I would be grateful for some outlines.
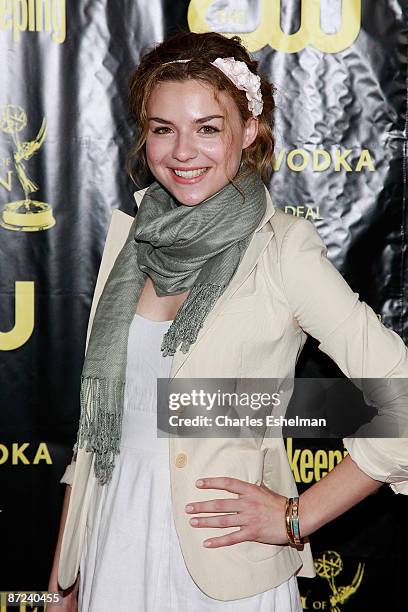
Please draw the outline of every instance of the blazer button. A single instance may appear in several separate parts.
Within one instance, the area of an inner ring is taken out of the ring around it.
[[[175,459],[175,464],[177,468],[184,468],[187,463],[187,454],[182,452],[183,453],[178,453]]]

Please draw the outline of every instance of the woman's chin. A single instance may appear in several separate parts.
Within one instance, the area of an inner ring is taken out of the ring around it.
[[[167,188],[170,192],[176,201],[181,205],[190,206],[194,206],[199,204],[210,197],[214,194],[212,190],[205,190],[195,191],[189,192],[188,190],[180,189],[169,188],[169,185]]]
[[[227,178],[223,179],[213,174],[211,168],[204,176],[195,178],[189,185],[184,178],[170,176],[166,173],[153,173],[156,179],[172,196],[180,205],[189,206],[195,206],[210,198],[221,190],[229,182]]]

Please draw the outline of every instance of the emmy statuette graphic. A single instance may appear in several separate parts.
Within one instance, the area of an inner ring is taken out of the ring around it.
[[[328,582],[332,593],[330,597],[331,612],[342,612],[338,604],[345,604],[348,599],[357,591],[361,584],[364,573],[364,564],[359,562],[356,573],[350,585],[344,586],[336,586],[334,578],[340,574],[343,568],[343,563],[339,554],[334,551],[326,551],[320,557],[315,558],[314,563],[317,575],[322,578],[325,578]]]
[[[44,141],[46,133],[46,122],[44,118],[36,137],[31,141],[20,141],[18,134],[27,126],[27,117],[23,108],[16,105],[7,105],[0,108],[0,130],[7,135],[11,135],[14,147],[13,156],[15,168],[19,181],[24,192],[25,199],[7,203],[4,208],[0,220],[0,225],[7,229],[15,231],[29,231],[29,232],[46,230],[54,226],[56,222],[50,204],[29,198],[30,194],[38,190],[38,185],[27,176],[24,161],[28,161],[41,147]]]

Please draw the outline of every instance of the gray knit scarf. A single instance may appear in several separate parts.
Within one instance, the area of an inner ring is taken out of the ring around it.
[[[81,377],[81,411],[77,439],[73,451],[82,448],[95,453],[94,472],[101,485],[110,481],[114,465],[115,455],[119,453],[123,410],[129,327],[135,315],[137,303],[147,277],[151,277],[157,296],[176,295],[192,288],[163,338],[162,349],[163,356],[174,355],[178,347],[184,354],[195,341],[207,315],[230,282],[255,231],[266,211],[266,198],[264,186],[259,175],[245,170],[240,171],[234,180],[213,196],[195,206],[179,205],[159,183],[154,182],[145,193],[125,243],[116,260],[106,282],[96,310]]]

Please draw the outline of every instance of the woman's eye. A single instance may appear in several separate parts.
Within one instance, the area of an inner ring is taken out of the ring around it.
[[[169,133],[170,130],[171,132],[170,128],[166,127],[158,127],[153,130],[153,133],[158,134],[164,134]]]
[[[208,125],[204,125],[201,129],[205,134],[212,134],[220,131],[219,130],[213,126]]]
[[[199,132],[206,134],[213,134],[218,132],[221,131],[213,126],[207,125],[205,125],[200,128]],[[171,128],[167,127],[157,127],[153,129],[153,133],[156,134],[163,135],[171,133]]]

